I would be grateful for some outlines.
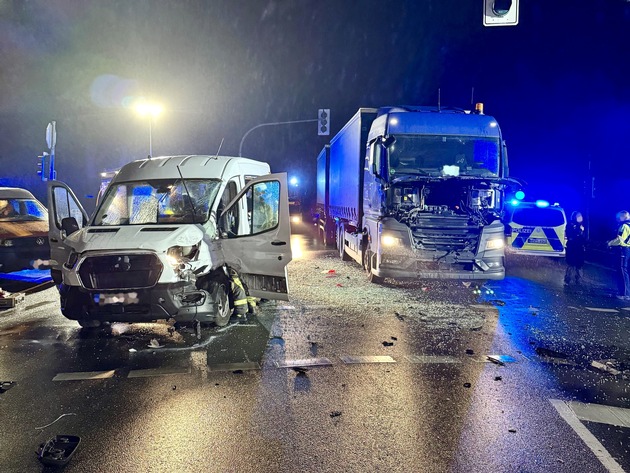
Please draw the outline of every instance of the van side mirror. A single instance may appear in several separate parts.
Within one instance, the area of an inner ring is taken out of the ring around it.
[[[65,233],[66,235],[70,235],[74,233],[80,229],[79,225],[74,217],[67,217],[62,219],[61,224],[61,228]]]

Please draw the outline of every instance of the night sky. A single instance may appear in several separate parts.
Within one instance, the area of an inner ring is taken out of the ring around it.
[[[629,207],[630,171],[630,86],[630,2],[623,0],[521,0],[519,26],[485,28],[482,23],[482,0],[415,0],[411,1],[277,0],[167,1],[0,0],[0,184],[25,186],[43,199],[45,187],[36,174],[37,155],[46,149],[45,130],[48,121],[57,120],[57,175],[81,196],[96,193],[99,173],[148,154],[148,121],[137,116],[129,104],[139,96],[157,100],[166,107],[153,129],[153,154],[216,154],[237,155],[242,136],[253,126],[267,122],[315,119],[318,108],[331,108],[332,133],[337,132],[359,107],[394,105],[436,105],[440,91],[442,105],[470,108],[473,87],[475,101],[485,102],[485,112],[496,117],[507,141],[512,175],[526,180],[528,197],[558,201],[570,210],[586,205],[582,190],[590,160],[597,187],[593,205],[602,220],[619,208]],[[318,136],[315,122],[258,129],[249,135],[242,148],[245,156],[270,162],[273,171],[286,171],[301,178],[307,193],[313,189],[316,156],[328,139]]]

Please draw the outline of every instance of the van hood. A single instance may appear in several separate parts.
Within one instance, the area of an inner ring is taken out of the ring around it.
[[[8,239],[28,237],[37,237],[41,236],[48,237],[48,222],[39,220],[40,221],[14,221],[0,222],[0,238],[4,239]]]
[[[80,253],[87,251],[110,251],[114,252],[122,250],[152,250],[158,252],[164,252],[172,246],[191,246],[197,244],[203,239],[204,233],[200,225],[189,224],[172,226],[162,225],[105,226],[92,226],[86,227],[71,235],[65,241],[72,246],[74,250]]]

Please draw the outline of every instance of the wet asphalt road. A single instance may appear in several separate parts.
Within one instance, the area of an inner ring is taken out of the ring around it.
[[[296,471],[533,472],[589,472],[630,471],[630,409],[629,378],[588,367],[593,360],[615,359],[621,369],[630,360],[630,311],[607,295],[611,275],[594,268],[584,288],[563,290],[560,264],[511,258],[506,280],[486,285],[495,292],[479,296],[460,284],[431,283],[405,287],[420,294],[418,303],[401,306],[401,286],[387,286],[396,310],[387,310],[388,298],[382,301],[383,311],[340,314],[343,308],[304,300],[265,304],[259,318],[220,329],[205,328],[200,339],[191,331],[172,332],[166,324],[115,325],[111,334],[86,333],[60,315],[55,288],[29,295],[20,309],[0,314],[0,381],[15,381],[16,385],[0,395],[0,470],[10,472],[55,471],[42,468],[34,453],[37,446],[55,433],[79,435],[82,442],[65,472],[292,472]],[[308,234],[293,237],[294,255],[322,266],[332,253],[316,245]],[[437,303],[454,300],[476,324],[459,325],[457,312],[437,321],[431,318]],[[487,355],[507,355],[503,364],[488,362]],[[308,286],[310,274],[293,274],[289,276]],[[162,348],[149,348],[152,339]]]

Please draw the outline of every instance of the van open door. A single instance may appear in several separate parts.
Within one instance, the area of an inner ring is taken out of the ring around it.
[[[218,226],[220,238],[218,242],[226,263],[239,272],[251,296],[270,299],[288,300],[288,290],[286,266],[292,259],[290,243],[290,228],[287,177],[286,173],[266,175],[250,181],[236,197],[230,202],[219,216]]]
[[[82,228],[88,223],[88,216],[74,193],[67,185],[59,181],[48,181],[48,200],[49,238],[51,257],[50,261],[51,275],[56,284],[61,284],[61,273],[62,265],[67,262],[72,249],[65,241],[68,236]]]

